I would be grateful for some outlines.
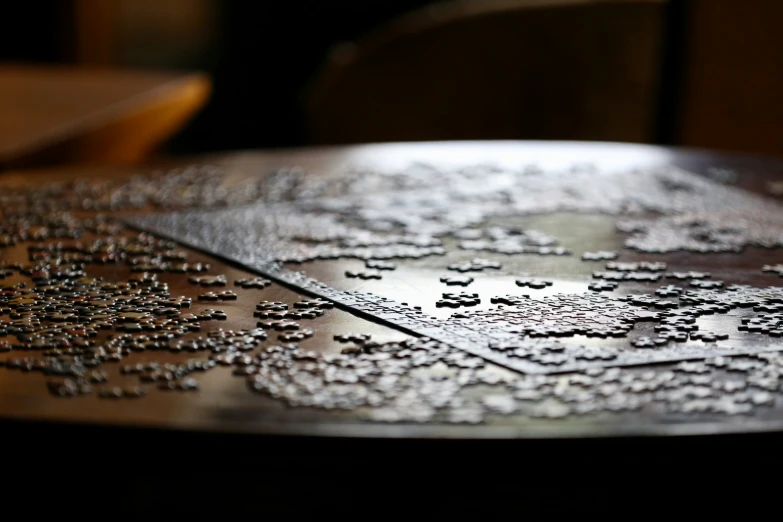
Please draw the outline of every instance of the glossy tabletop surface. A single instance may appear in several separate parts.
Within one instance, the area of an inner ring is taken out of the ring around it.
[[[783,368],[783,287],[780,248],[783,244],[782,163],[772,159],[622,144],[550,142],[456,142],[381,145],[230,154],[135,168],[112,168],[7,173],[0,177],[2,288],[0,299],[0,414],[3,418],[250,433],[349,436],[491,438],[691,434],[780,430],[783,424],[779,387]]]

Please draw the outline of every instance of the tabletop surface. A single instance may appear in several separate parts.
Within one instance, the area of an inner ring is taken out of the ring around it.
[[[172,94],[205,83],[205,77],[197,73],[137,71],[131,70],[108,70],[68,67],[47,67],[23,65],[0,64],[0,163],[16,159],[140,112]]]
[[[783,427],[780,392],[783,369],[783,292],[781,178],[783,163],[772,159],[622,144],[562,142],[457,142],[381,145],[229,154],[137,168],[114,168],[5,173],[0,179],[0,276],[0,418],[235,432],[340,436],[490,438],[658,435],[775,431]]]

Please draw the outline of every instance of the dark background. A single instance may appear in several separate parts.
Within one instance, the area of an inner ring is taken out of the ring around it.
[[[399,15],[434,2],[430,0],[315,1],[305,0],[255,2],[229,0],[221,2],[207,2],[211,10],[207,25],[191,22],[194,53],[185,52],[162,61],[154,55],[162,49],[120,49],[109,59],[92,60],[120,66],[199,69],[209,73],[213,80],[213,96],[205,109],[169,145],[171,152],[192,153],[208,150],[293,146],[305,143],[301,105],[302,92],[324,60],[330,48],[337,43],[361,37],[372,29]],[[33,2],[14,2],[4,7],[4,26],[0,34],[0,61],[54,63],[83,63],[73,42],[78,9],[93,6],[80,6],[78,1],[38,0]],[[175,2],[173,9],[182,8],[181,19],[187,20],[187,2]],[[141,0],[139,4],[154,14],[154,3]],[[199,42],[199,32],[210,32],[211,38],[206,42]],[[137,40],[127,39],[126,47],[141,46]],[[95,46],[107,45],[96,37]]]
[[[199,69],[211,74],[214,88],[210,102],[192,122],[169,143],[168,153],[196,153],[217,150],[298,146],[308,144],[304,129],[302,95],[335,44],[358,39],[402,14],[434,2],[430,0],[346,0],[329,2],[304,0],[249,2],[233,0],[40,0],[28,2],[9,2],[4,5],[0,30],[0,61],[83,64],[90,66],[183,69]],[[783,2],[776,0],[670,0],[660,36],[664,56],[661,66],[655,143],[783,154],[783,37]]]

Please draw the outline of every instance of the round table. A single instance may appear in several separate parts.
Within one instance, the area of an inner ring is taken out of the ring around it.
[[[137,436],[309,436],[345,446],[376,439],[520,439],[585,441],[626,437],[774,433],[783,426],[779,388],[783,365],[777,327],[783,305],[779,248],[783,162],[769,158],[629,144],[503,141],[390,144],[227,154],[163,162],[143,168],[113,167],[7,172],[0,177],[2,209],[3,337],[0,374],[0,416],[21,433],[45,423],[52,429],[130,431]],[[496,457],[518,447],[495,445]]]

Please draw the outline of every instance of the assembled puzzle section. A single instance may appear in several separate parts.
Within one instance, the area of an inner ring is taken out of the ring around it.
[[[627,366],[779,350],[781,346],[773,337],[745,336],[741,327],[728,332],[700,331],[700,316],[726,314],[725,324],[739,323],[738,315],[769,310],[779,302],[779,290],[717,279],[693,266],[667,266],[667,255],[679,252],[742,257],[746,249],[775,249],[783,235],[783,210],[777,202],[675,167],[606,171],[584,166],[547,172],[525,165],[516,170],[473,166],[449,170],[415,164],[399,171],[374,171],[360,168],[311,175],[300,169],[287,169],[270,176],[268,194],[285,194],[244,207],[135,217],[133,224],[237,262],[302,291],[325,298],[357,314],[419,336],[432,338],[514,370],[529,373],[560,373],[599,367]],[[603,237],[590,228],[581,228],[580,251],[557,238],[573,236],[573,223],[595,214],[615,220],[617,250],[601,249]],[[463,292],[445,292],[432,302],[425,302],[415,293],[403,303],[393,298],[382,278],[399,284],[465,287]],[[328,284],[319,280],[320,264],[359,258],[371,269],[345,271],[346,278],[361,280],[359,287],[333,278]],[[524,293],[490,294],[476,290],[509,275]],[[557,338],[558,354],[541,358],[530,339]],[[546,267],[547,278],[530,272],[530,255],[563,259]],[[534,215],[541,224],[554,215],[565,216],[545,231],[523,226]],[[430,313],[434,308],[478,307],[444,318]],[[427,267],[440,264],[447,273],[426,283]],[[557,290],[581,278],[585,281],[582,293]],[[604,270],[591,270],[587,280],[580,274],[597,263],[604,263]],[[763,316],[742,318],[744,322],[762,320]],[[466,259],[462,252],[484,255]],[[640,293],[621,292],[627,286]],[[549,294],[530,294],[545,289]]]

